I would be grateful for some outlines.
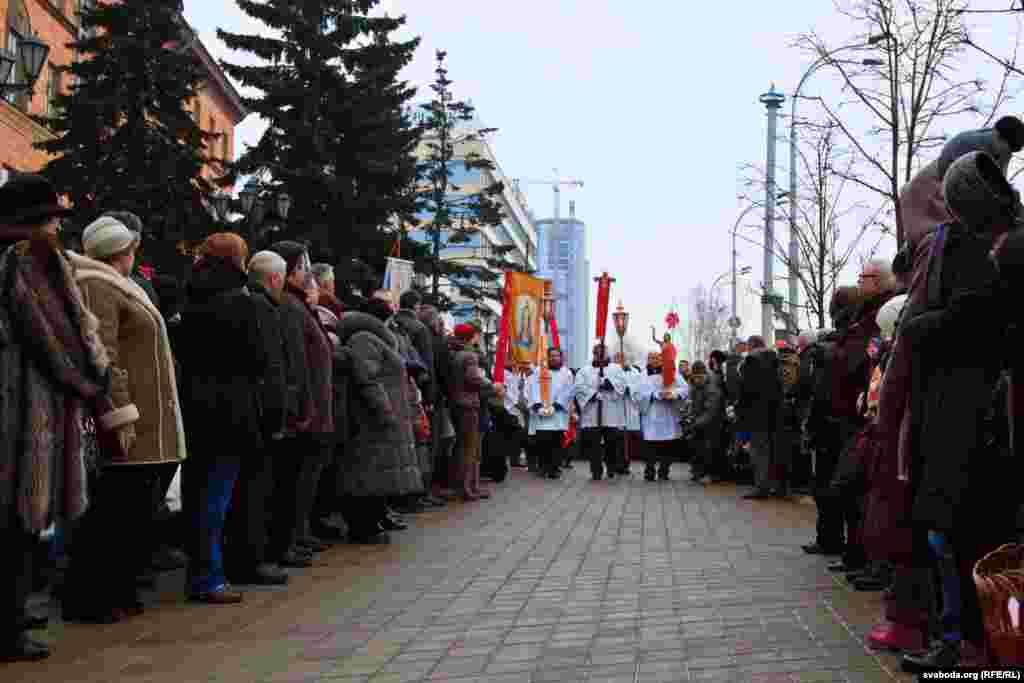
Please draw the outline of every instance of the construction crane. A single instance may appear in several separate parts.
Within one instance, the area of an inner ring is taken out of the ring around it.
[[[553,169],[555,178],[547,180],[527,179],[513,179],[513,185],[518,191],[520,184],[533,185],[548,185],[552,187],[554,195],[554,208],[553,219],[556,226],[560,226],[560,195],[562,186],[583,188],[584,184],[582,180],[574,179],[562,179],[557,169]],[[529,241],[527,241],[527,266],[529,263]]]

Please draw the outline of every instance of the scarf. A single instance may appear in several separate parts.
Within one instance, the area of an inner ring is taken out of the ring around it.
[[[10,383],[22,410],[14,423],[22,434],[13,452],[0,452],[0,510],[13,505],[25,529],[35,534],[47,528],[54,520],[78,518],[87,506],[84,458],[82,451],[82,424],[84,403],[99,403],[109,392],[109,359],[98,334],[99,322],[86,308],[66,256],[46,240],[19,243],[0,255],[0,296],[4,310],[0,316],[8,326],[14,352],[8,356],[13,373],[0,377],[0,382]]]

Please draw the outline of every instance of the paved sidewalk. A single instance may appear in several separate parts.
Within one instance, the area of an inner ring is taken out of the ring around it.
[[[139,618],[111,626],[51,625],[47,638],[56,643],[55,655],[45,663],[0,667],[0,679],[14,683],[66,681],[184,683],[196,681],[263,682],[342,681],[470,683],[744,681],[890,681],[898,660],[866,652],[861,642],[880,612],[878,594],[856,593],[826,571],[827,559],[805,555],[798,546],[812,539],[814,507],[798,501],[744,501],[733,485],[699,486],[686,482],[687,468],[676,464],[671,483],[647,483],[640,476],[593,483],[584,464],[559,481],[548,482],[516,469],[491,500],[418,515],[390,547],[339,546],[321,555],[315,568],[297,574],[287,588],[248,590],[243,605],[218,607],[184,604],[176,586],[162,590],[158,605]]]

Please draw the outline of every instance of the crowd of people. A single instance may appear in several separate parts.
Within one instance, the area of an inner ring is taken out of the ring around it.
[[[473,323],[447,329],[439,310],[409,290],[395,303],[386,289],[339,301],[332,267],[312,263],[307,245],[285,240],[253,255],[239,234],[215,233],[202,243],[186,283],[140,275],[136,260],[143,225],[131,212],[107,212],[84,229],[81,254],[63,248],[59,232],[64,210],[49,182],[37,175],[11,174],[0,185],[0,547],[0,583],[7,592],[0,615],[0,657],[9,660],[44,659],[50,648],[31,636],[48,618],[29,609],[29,595],[40,588],[40,541],[58,561],[53,588],[65,620],[109,624],[144,612],[140,591],[155,570],[186,568],[185,594],[193,601],[215,605],[241,602],[240,585],[281,585],[334,543],[379,544],[407,526],[408,514],[491,497],[485,478],[500,482],[511,465],[557,480],[576,454],[588,462],[593,481],[622,477],[637,460],[647,482],[669,481],[673,462],[686,461],[694,484],[750,476],[750,501],[810,492],[817,506],[817,535],[804,551],[837,558],[828,570],[844,573],[857,590],[885,590],[885,617],[868,637],[869,646],[903,652],[905,669],[918,671],[984,663],[990,653],[972,575],[974,562],[1016,535],[1022,494],[1014,440],[1015,323],[1011,303],[1024,273],[1024,210],[1006,175],[1010,155],[1024,147],[1024,124],[1008,116],[989,129],[961,134],[906,188],[902,217],[909,238],[894,260],[866,262],[855,286],[837,287],[829,308],[834,327],[769,345],[757,335],[699,360],[676,362],[666,343],[639,367],[597,344],[591,365],[570,371],[557,347],[549,350],[544,369],[516,364],[496,382]]]
[[[202,242],[185,285],[161,275],[145,278],[135,264],[143,225],[131,212],[106,212],[83,230],[81,254],[63,248],[59,232],[65,211],[47,180],[31,174],[9,174],[0,187],[0,543],[0,584],[7,593],[0,616],[0,657],[8,660],[41,659],[50,652],[30,631],[45,626],[49,615],[30,611],[28,598],[40,585],[48,549],[56,560],[53,589],[65,621],[112,624],[145,611],[140,588],[153,581],[153,571],[187,568],[185,591],[190,600],[213,605],[240,603],[243,585],[282,585],[333,543],[377,544],[390,542],[389,532],[407,529],[406,515],[443,507],[456,499],[472,502],[491,497],[481,475],[483,434],[493,430],[492,410],[501,410],[505,389],[487,379],[478,326],[463,323],[447,331],[438,309],[408,291],[396,303],[387,289],[341,303],[330,265],[312,263],[305,244],[283,241],[250,256],[246,241],[235,233],[215,233]]]

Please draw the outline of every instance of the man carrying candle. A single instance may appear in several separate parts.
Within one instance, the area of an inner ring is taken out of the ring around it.
[[[560,477],[560,465],[564,459],[563,437],[569,426],[570,408],[574,387],[572,373],[563,366],[562,352],[557,348],[548,349],[546,371],[536,372],[528,378],[526,389],[527,401],[530,409],[529,432],[534,441],[534,447],[542,473],[554,480]]]

